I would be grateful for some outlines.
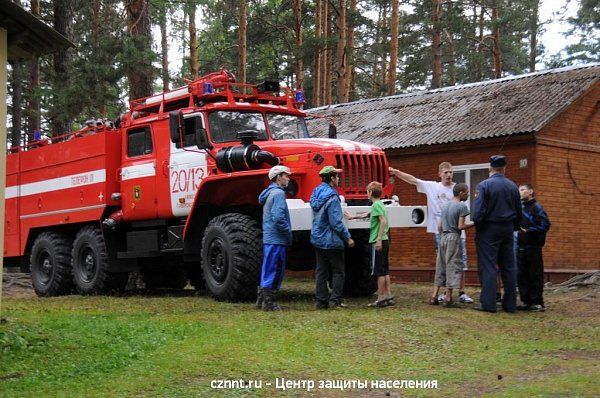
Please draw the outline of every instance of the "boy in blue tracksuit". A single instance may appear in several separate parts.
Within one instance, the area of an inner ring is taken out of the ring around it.
[[[339,185],[339,174],[343,171],[332,166],[325,166],[319,173],[323,182],[316,187],[311,196],[310,205],[313,211],[313,219],[310,240],[316,251],[316,289],[317,309],[337,308],[342,307],[342,296],[345,278],[345,267],[344,258],[345,242],[350,247],[354,247],[354,242],[351,238],[348,230],[343,223],[343,214],[339,197],[335,188]],[[327,285],[331,275],[331,294]]]
[[[544,270],[542,251],[550,225],[549,218],[541,204],[534,197],[534,190],[532,184],[520,184],[519,189],[522,205],[522,217],[519,228],[517,246],[517,278],[522,305],[517,306],[517,310],[540,312],[545,310],[543,298]]]
[[[286,247],[292,245],[292,232],[289,212],[286,201],[285,189],[288,185],[291,172],[289,168],[281,165],[277,165],[271,168],[268,175],[272,183],[260,194],[258,199],[263,208],[263,256],[261,276],[261,283],[258,289],[258,296],[256,304],[257,309],[262,309],[266,311],[277,311],[282,309],[274,301],[276,294],[282,285],[286,262]]]

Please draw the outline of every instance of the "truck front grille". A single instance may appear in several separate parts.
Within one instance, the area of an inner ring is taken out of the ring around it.
[[[388,174],[385,156],[383,153],[377,153],[375,154],[346,154],[336,155],[337,167],[343,169],[340,182],[340,187],[343,188],[346,194],[366,194],[366,185],[373,181],[377,181],[385,185],[387,184],[387,178]]]

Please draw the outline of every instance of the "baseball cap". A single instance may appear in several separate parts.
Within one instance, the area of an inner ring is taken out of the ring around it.
[[[342,169],[337,169],[333,166],[329,165],[324,167],[320,170],[319,175],[324,175],[333,173],[337,173],[338,174],[342,172]]]
[[[268,176],[270,180],[271,180],[280,174],[283,173],[290,175],[292,174],[290,169],[288,167],[281,165],[276,165],[269,170]]]

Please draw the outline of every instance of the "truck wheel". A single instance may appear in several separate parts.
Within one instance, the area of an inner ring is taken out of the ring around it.
[[[356,245],[352,248],[347,248],[345,254],[346,273],[345,278],[344,294],[350,296],[368,296],[377,291],[377,278],[371,275],[371,266],[369,236],[369,230],[353,230],[351,233]]]
[[[128,277],[128,273],[112,273],[108,271],[108,257],[102,232],[98,228],[91,226],[84,226],[77,234],[73,243],[72,258],[72,267],[75,284],[79,293],[86,295],[107,293],[113,291],[120,291],[124,290]]]
[[[59,233],[49,232],[43,232],[35,239],[30,258],[32,283],[35,291],[38,296],[54,296],[71,293],[73,285],[73,280],[71,270],[71,254],[72,240],[68,237]]]
[[[248,301],[256,298],[256,287],[259,282],[262,246],[262,233],[256,221],[247,215],[232,213],[227,213],[219,216],[210,221],[205,231],[202,243],[202,263],[203,273],[207,289],[215,299],[230,301]]]

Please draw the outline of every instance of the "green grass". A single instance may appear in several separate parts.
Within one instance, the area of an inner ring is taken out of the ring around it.
[[[394,285],[397,307],[382,309],[366,309],[367,299],[349,299],[350,308],[332,311],[314,311],[312,298],[313,286],[311,281],[290,280],[285,282],[282,302],[291,309],[282,313],[264,313],[247,304],[218,303],[206,297],[139,296],[115,297],[4,298],[2,315],[9,320],[0,326],[0,397],[158,397],[269,396],[385,396],[388,390],[275,390],[275,378],[315,380],[438,380],[438,389],[407,389],[391,391],[391,395],[440,396],[600,396],[600,316],[598,301],[586,302],[576,301],[577,293],[566,295],[547,295],[549,312],[533,314],[487,314],[465,309],[447,309],[425,305],[430,287],[425,285]],[[239,379],[263,381],[263,389],[211,389],[211,379]]]

